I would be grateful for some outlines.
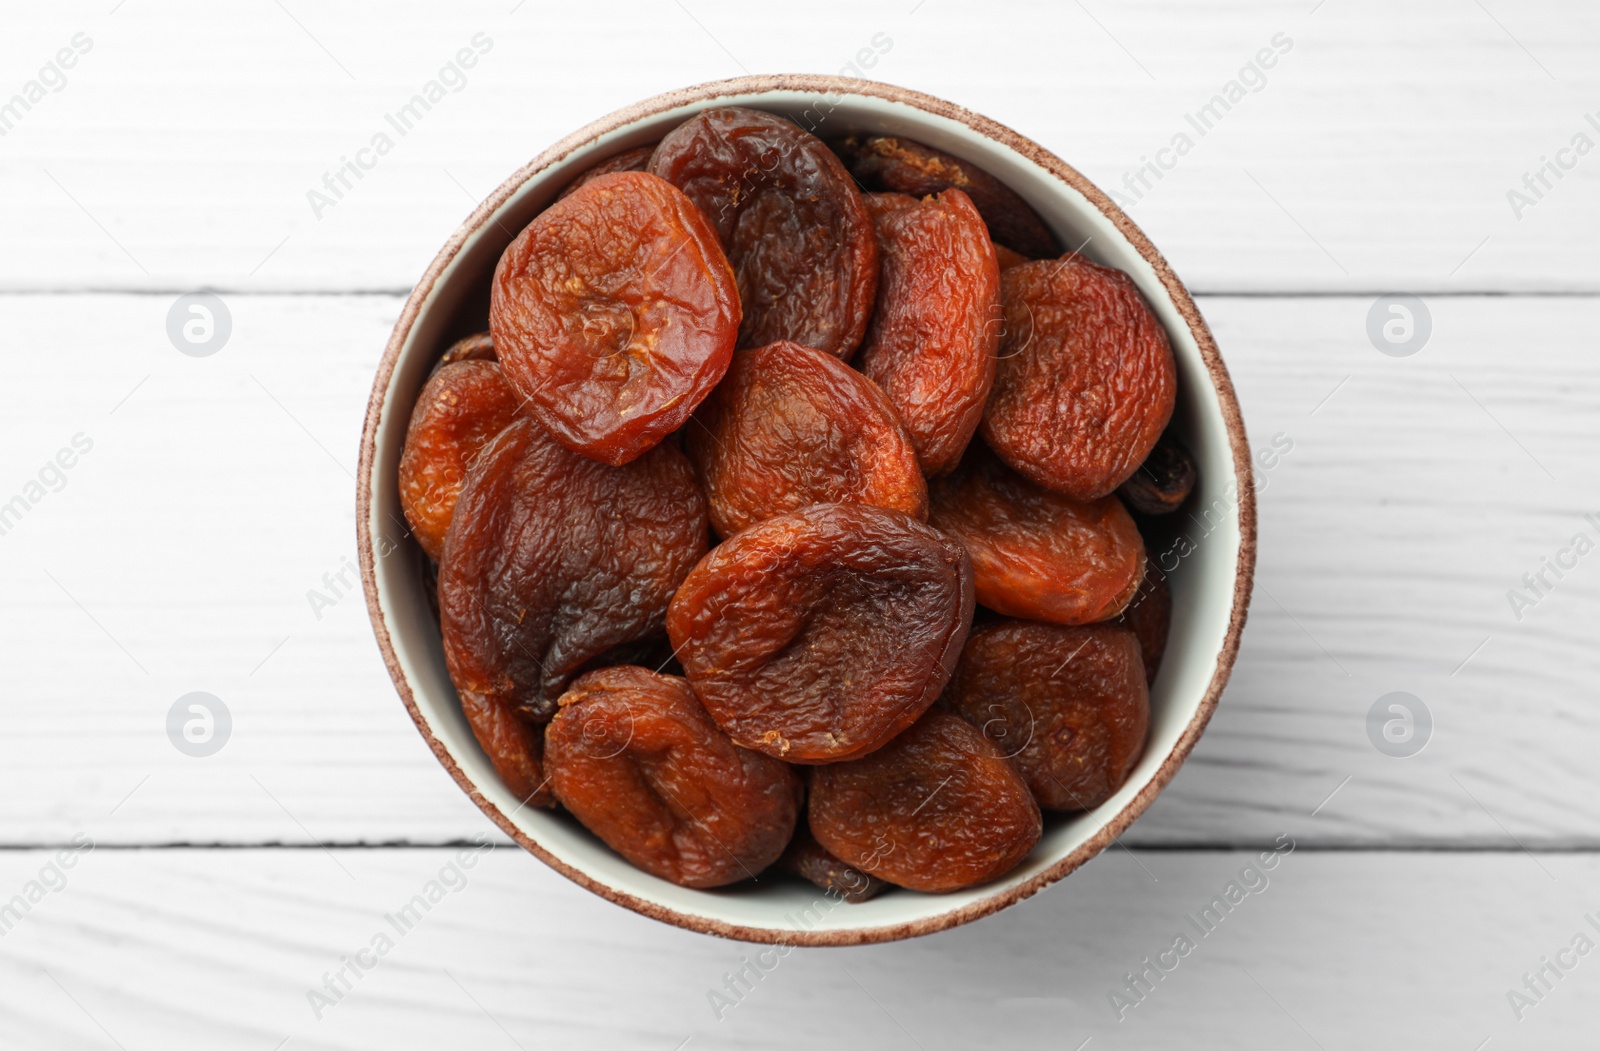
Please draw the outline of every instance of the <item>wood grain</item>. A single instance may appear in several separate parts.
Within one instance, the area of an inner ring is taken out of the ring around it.
[[[406,717],[382,668],[359,595],[334,589],[354,547],[352,469],[371,371],[401,302],[398,297],[227,295],[234,336],[215,357],[185,358],[166,338],[167,295],[0,296],[0,324],[20,349],[0,398],[0,504],[11,497],[80,431],[94,446],[0,541],[5,691],[0,796],[36,802],[0,813],[0,845],[56,843],[104,818],[104,843],[434,843],[467,838],[488,825],[437,765]],[[1587,434],[1600,374],[1586,343],[1600,321],[1600,299],[1433,297],[1433,337],[1413,358],[1386,358],[1368,342],[1366,297],[1207,298],[1201,301],[1233,373],[1257,451],[1292,441],[1293,449],[1261,472],[1259,582],[1237,669],[1216,718],[1186,768],[1127,837],[1130,844],[1258,844],[1301,819],[1305,843],[1328,846],[1600,847],[1600,814],[1573,801],[1593,798],[1598,783],[1590,753],[1600,721],[1590,700],[1600,664],[1591,642],[1600,623],[1600,554],[1585,558],[1517,621],[1506,594],[1557,552],[1600,511]],[[200,689],[222,697],[235,720],[231,742],[211,759],[182,756],[166,738],[165,714],[179,696]],[[1435,735],[1419,756],[1394,760],[1368,741],[1367,709],[1392,690],[1418,695],[1433,713]]]

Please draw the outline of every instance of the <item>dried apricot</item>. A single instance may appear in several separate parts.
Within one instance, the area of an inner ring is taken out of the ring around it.
[[[1176,395],[1176,369],[1166,334],[1128,276],[1070,254],[1057,261],[1034,261],[1005,270],[1000,277],[1005,324],[994,385],[981,427],[984,438],[1009,465],[1041,485],[1082,500],[1095,499],[1115,491],[1144,461],[1170,419]]]
[[[1169,429],[1164,433],[1141,465],[1118,489],[1118,493],[1133,510],[1146,515],[1162,515],[1176,511],[1188,497],[1197,480],[1197,467],[1190,453]]]
[[[597,163],[580,174],[564,187],[558,195],[557,200],[566,197],[588,182],[602,175],[627,171],[647,171],[649,160],[656,146],[652,144],[623,151]]]
[[[824,849],[810,832],[809,828],[802,822],[788,848],[778,862],[778,867],[797,875],[843,901],[851,903],[859,903],[870,899],[886,889],[887,883],[847,864]]]
[[[671,602],[667,629],[691,684],[718,725],[738,744],[795,763],[828,763],[853,758],[879,748],[918,718],[943,689],[967,632],[974,607],[970,560],[958,542],[899,512],[864,505],[820,504],[765,520],[723,542],[695,566]]]
[[[1156,565],[1149,563],[1137,592],[1117,621],[1132,630],[1139,641],[1147,683],[1153,683],[1164,656],[1171,623],[1172,601],[1169,582],[1166,574]]]
[[[658,146],[648,170],[681,188],[714,223],[735,272],[744,315],[738,338],[741,349],[787,339],[847,359],[863,338],[873,305],[878,275],[877,249],[870,218],[850,175],[822,142],[784,117],[745,108],[724,107],[706,110],[669,133]]]
[[[851,866],[901,887],[927,892],[950,891],[996,879],[1012,869],[1032,850],[1042,834],[1042,815],[1026,784],[997,746],[960,717],[936,710],[880,750],[857,760],[816,768],[811,777],[807,821],[819,844]]]
[[[465,476],[483,448],[516,417],[521,403],[494,361],[462,360],[443,366],[428,380],[414,405],[399,468],[399,494],[401,506],[412,532],[426,553],[435,560],[441,558],[445,538]]]
[[[795,828],[804,792],[796,772],[771,758],[736,747],[714,724],[684,680],[632,666],[617,666],[585,674],[561,697],[559,711],[546,730],[545,761],[556,797],[582,824],[639,869],[683,886],[707,888],[753,878],[782,854]]]
[[[855,367],[884,390],[914,445],[923,473],[932,478],[954,468],[978,427],[993,380],[1000,332],[999,272],[989,235],[970,199],[961,190],[948,190],[936,197],[884,206],[869,200],[879,245],[880,273],[877,306]]]
[[[852,136],[829,143],[857,179],[869,189],[892,191],[921,197],[954,188],[966,192],[983,217],[994,241],[1033,259],[1058,255],[1061,246],[1042,220],[1020,196],[980,167],[911,140],[886,136]]]
[[[1149,721],[1148,691],[1138,641],[1129,629],[1110,623],[1068,627],[1021,621],[998,621],[973,630],[941,705],[965,717],[1015,763],[1041,807],[1059,810],[1086,810],[1107,801],[1125,781],[1144,747]]]
[[[491,334],[487,331],[463,337],[446,349],[436,366],[435,371],[447,364],[468,360],[497,361]]]
[[[994,249],[999,269],[1003,271],[1029,261],[1028,257],[1021,254],[1003,245],[996,243]]]
[[[794,343],[782,342],[738,353],[726,377],[685,429],[685,445],[707,493],[713,527],[724,537],[779,513],[822,502],[857,502],[896,509],[920,519],[927,516],[927,494],[914,449],[883,390],[830,354]]]
[[[1005,467],[991,452],[980,446],[971,450],[957,473],[930,485],[930,523],[960,540],[971,554],[978,603],[1006,615],[1067,625],[1089,623],[1114,618],[1128,605],[1138,587],[1145,562],[1145,546],[1135,523],[1115,495],[1083,502],[1036,485]]]
[[[503,699],[472,693],[461,693],[463,712],[474,735],[507,789],[519,800],[529,805],[546,807],[554,805],[541,759],[543,744],[540,731],[520,718]]]
[[[628,464],[682,425],[727,369],[737,335],[741,310],[732,272],[710,224],[688,198],[670,184],[644,172],[621,172],[598,176],[539,214],[504,252],[495,271],[490,304],[491,332],[508,381],[528,401],[528,410],[555,439],[573,451],[611,465]]]
[[[438,584],[446,664],[459,693],[501,702],[535,722],[547,722],[563,689],[589,662],[620,645],[648,639],[661,630],[669,600],[708,545],[706,509],[691,466],[676,445],[664,444],[625,467],[613,468],[573,453],[552,440],[526,416],[509,425],[481,455],[468,474],[444,548]]]

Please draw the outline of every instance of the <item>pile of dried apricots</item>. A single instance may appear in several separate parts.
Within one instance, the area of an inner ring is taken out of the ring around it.
[[[777,114],[727,106],[699,113],[654,145],[618,154],[575,179],[503,252],[493,278],[488,330],[447,350],[416,400],[398,473],[403,509],[434,574],[446,662],[468,722],[505,785],[525,804],[563,808],[637,868],[687,887],[712,888],[754,878],[774,864],[855,901],[890,885],[939,893],[1002,877],[1029,854],[1042,834],[1042,810],[1083,811],[1115,794],[1144,750],[1149,686],[1164,649],[1171,606],[1164,575],[1147,564],[1140,523],[1179,507],[1196,482],[1193,459],[1166,431],[1176,395],[1175,363],[1164,331],[1127,275],[1068,252],[1017,194],[974,165],[904,139],[865,135],[825,142]]]

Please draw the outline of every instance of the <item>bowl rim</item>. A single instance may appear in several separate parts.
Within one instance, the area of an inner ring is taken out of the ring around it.
[[[646,916],[690,930],[749,942],[811,946],[872,944],[928,934],[977,920],[1029,897],[1072,872],[1105,849],[1144,813],[1186,760],[1215,711],[1235,661],[1251,595],[1256,555],[1256,516],[1252,461],[1236,393],[1213,336],[1186,287],[1144,233],[1103,191],[1052,152],[998,122],[934,96],[883,82],[829,75],[783,74],[746,76],[703,83],[659,94],[610,113],[547,147],[503,182],[474,210],[440,250],[408,296],[380,359],[366,413],[361,443],[356,506],[359,559],[369,617],[387,670],[412,720],[438,760],[472,800],[514,842],[575,883],[608,900]],[[555,857],[516,825],[478,789],[430,729],[399,661],[379,598],[371,527],[372,474],[383,407],[404,345],[442,274],[467,243],[532,176],[597,138],[664,111],[729,95],[750,95],[781,91],[866,96],[905,105],[963,124],[977,134],[1011,149],[1080,192],[1127,240],[1152,269],[1195,340],[1214,391],[1226,431],[1234,469],[1240,538],[1228,628],[1209,684],[1192,718],[1147,784],[1098,830],[1060,860],[1023,882],[953,910],[901,923],[850,929],[791,930],[749,926],[680,911],[624,892]]]

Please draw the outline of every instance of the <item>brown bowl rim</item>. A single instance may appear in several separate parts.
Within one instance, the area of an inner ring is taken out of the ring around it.
[[[997,122],[937,97],[881,82],[835,76],[790,74],[748,76],[704,83],[668,92],[622,108],[561,139],[518,170],[475,209],[432,261],[406,301],[380,361],[365,418],[357,486],[357,531],[363,586],[370,617],[384,663],[413,722],[440,762],[479,808],[515,842],[567,878],[606,899],[651,918],[702,933],[751,942],[810,946],[871,944],[924,935],[971,922],[1027,898],[1064,877],[1104,850],[1148,808],[1187,758],[1214,713],[1236,657],[1251,595],[1256,552],[1256,518],[1252,463],[1242,417],[1231,380],[1210,331],[1189,292],[1148,238],[1103,191],[1044,147]],[[1240,543],[1229,627],[1212,678],[1193,718],[1149,782],[1111,820],[1061,860],[1022,883],[955,910],[908,922],[844,930],[780,930],[735,924],[683,912],[625,893],[554,857],[482,795],[427,726],[399,662],[379,603],[370,528],[371,472],[383,405],[404,343],[441,274],[466,243],[528,179],[585,144],[639,120],[687,104],[728,96],[775,91],[863,95],[906,105],[960,123],[1026,157],[1084,195],[1112,223],[1151,266],[1194,337],[1212,383],[1229,438],[1237,484]]]

